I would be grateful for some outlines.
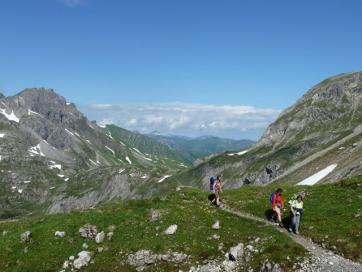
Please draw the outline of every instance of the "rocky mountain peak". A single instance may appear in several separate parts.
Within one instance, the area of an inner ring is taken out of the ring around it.
[[[0,94],[0,99],[4,98],[5,97],[1,91]]]
[[[301,140],[323,134],[323,129],[327,128],[333,123],[334,132],[338,133],[343,130],[353,129],[361,116],[362,102],[361,104],[362,92],[362,72],[348,73],[335,76],[327,79],[312,87],[296,104],[282,112],[277,121],[271,124],[267,129],[259,143],[273,145],[286,144],[295,139],[296,137]]]
[[[7,108],[13,110],[19,117],[26,115],[33,114],[41,116],[47,119],[55,124],[60,124],[69,121],[75,121],[83,118],[83,115],[78,111],[73,103],[67,103],[66,99],[56,93],[53,89],[37,88],[30,88],[24,90],[18,94],[14,96],[6,98],[5,104],[7,104]]]

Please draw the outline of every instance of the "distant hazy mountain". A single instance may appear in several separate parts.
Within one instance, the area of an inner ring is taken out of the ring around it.
[[[187,158],[191,161],[207,156],[211,154],[224,152],[227,151],[237,151],[249,147],[256,142],[249,140],[237,140],[220,138],[212,136],[204,136],[196,138],[193,138],[181,136],[165,136],[155,133],[147,135],[152,137],[161,143],[167,145],[172,148],[177,150],[183,154],[183,156]]]

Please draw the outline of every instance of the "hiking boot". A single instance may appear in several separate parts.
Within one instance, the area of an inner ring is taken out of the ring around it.
[[[280,228],[284,228],[284,225],[281,223],[278,224]]]
[[[292,232],[292,228],[289,228],[288,231],[291,232]]]
[[[296,229],[295,234],[297,234],[298,236],[299,232],[298,229],[297,231]]]

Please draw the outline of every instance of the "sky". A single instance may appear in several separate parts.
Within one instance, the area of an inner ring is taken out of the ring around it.
[[[6,95],[13,95],[27,87],[41,87],[52,88],[68,100],[75,103],[91,119],[97,120],[99,124],[113,123],[126,128],[147,133],[155,131],[165,134],[178,134],[191,136],[210,135],[239,139],[244,138],[257,139],[282,110],[291,105],[315,84],[330,76],[342,73],[362,70],[362,0],[311,0],[301,1],[279,0],[151,0],[0,0],[0,90]]]

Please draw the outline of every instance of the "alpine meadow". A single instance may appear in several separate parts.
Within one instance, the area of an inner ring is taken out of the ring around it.
[[[66,0],[28,1],[15,0],[0,2],[0,60],[0,161],[0,272],[69,272],[73,271],[116,272],[146,271],[207,272],[362,272],[362,28],[362,3],[354,0],[338,1],[237,1],[202,0],[198,1],[128,1]]]

